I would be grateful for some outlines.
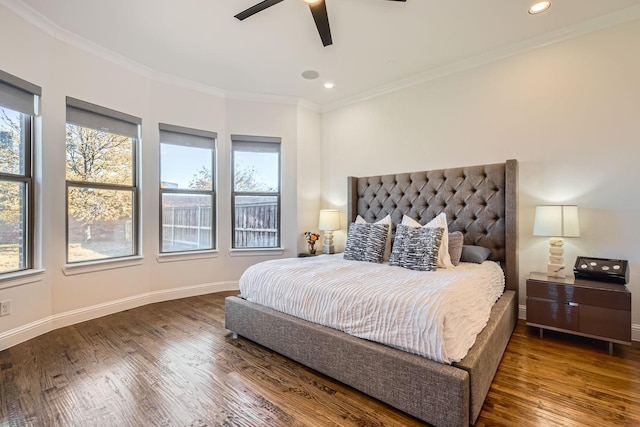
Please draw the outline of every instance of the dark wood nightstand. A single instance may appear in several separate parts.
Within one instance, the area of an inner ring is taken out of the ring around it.
[[[602,340],[609,342],[609,353],[613,353],[613,343],[631,345],[631,292],[623,285],[577,279],[571,277],[559,278],[549,277],[543,273],[531,273],[526,283],[527,325],[539,327],[542,338],[544,329],[559,331]]]

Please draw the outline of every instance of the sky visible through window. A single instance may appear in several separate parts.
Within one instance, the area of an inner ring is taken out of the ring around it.
[[[162,181],[170,183],[177,184],[179,188],[189,188],[189,182],[193,179],[194,175],[204,167],[211,171],[211,160],[212,150],[192,147],[185,149],[187,147],[170,144],[161,144],[161,165]],[[268,153],[262,153],[242,152],[240,159],[236,158],[238,162],[238,167],[250,169],[253,167],[256,171],[256,176],[263,183],[270,188],[278,188],[278,172],[277,163],[274,167],[273,156]]]

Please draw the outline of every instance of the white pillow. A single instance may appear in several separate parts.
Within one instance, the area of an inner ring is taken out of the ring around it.
[[[438,259],[437,266],[440,268],[455,268],[451,260],[448,250],[448,229],[446,215],[443,211],[428,223],[424,225],[424,227],[435,228],[443,228],[443,233],[440,246],[438,253]],[[413,227],[423,227],[417,221],[406,215],[404,215],[401,224]]]
[[[392,221],[390,215],[388,215],[374,224],[388,224],[388,231],[383,259],[383,261],[389,261],[391,253],[391,235]],[[355,223],[361,224],[365,224],[367,223],[365,219],[359,215],[357,215]]]

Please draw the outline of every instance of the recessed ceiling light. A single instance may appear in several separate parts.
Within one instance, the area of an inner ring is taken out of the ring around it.
[[[335,87],[334,83],[330,82],[325,82],[324,85],[323,85],[325,89],[333,89]]]
[[[535,3],[529,8],[528,13],[533,15],[541,13],[545,11],[550,8],[552,2],[548,1],[540,1]]]
[[[318,78],[319,77],[319,73],[317,71],[313,70],[307,70],[303,72],[302,73],[302,77],[309,80],[313,80]]]
[[[304,0],[305,3],[312,5],[320,2],[322,0]]]

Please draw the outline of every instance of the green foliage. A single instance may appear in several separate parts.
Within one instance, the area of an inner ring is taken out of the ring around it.
[[[204,165],[200,170],[194,174],[189,183],[189,188],[191,189],[208,191],[212,191],[213,186],[212,175],[211,171]]]
[[[69,191],[69,215],[74,217],[85,225],[89,225],[98,220],[116,220],[132,217],[132,191],[126,188],[133,184],[133,138],[117,135],[99,130],[67,124],[66,147],[66,176],[68,181],[117,185],[125,187],[121,190],[86,188],[71,187]]]
[[[262,182],[261,177],[254,167],[239,167],[235,170],[234,183],[235,191],[242,192],[275,192],[276,190]],[[209,169],[204,165],[199,171],[194,174],[189,183],[189,188],[193,189],[211,191],[212,187],[212,175]]]
[[[22,153],[21,140],[21,122],[19,116],[10,117],[4,109],[0,107],[0,171],[11,174],[19,174],[21,170]],[[21,201],[23,197],[20,184],[16,182],[4,181],[0,181],[0,220],[6,224],[19,225],[22,216]]]

